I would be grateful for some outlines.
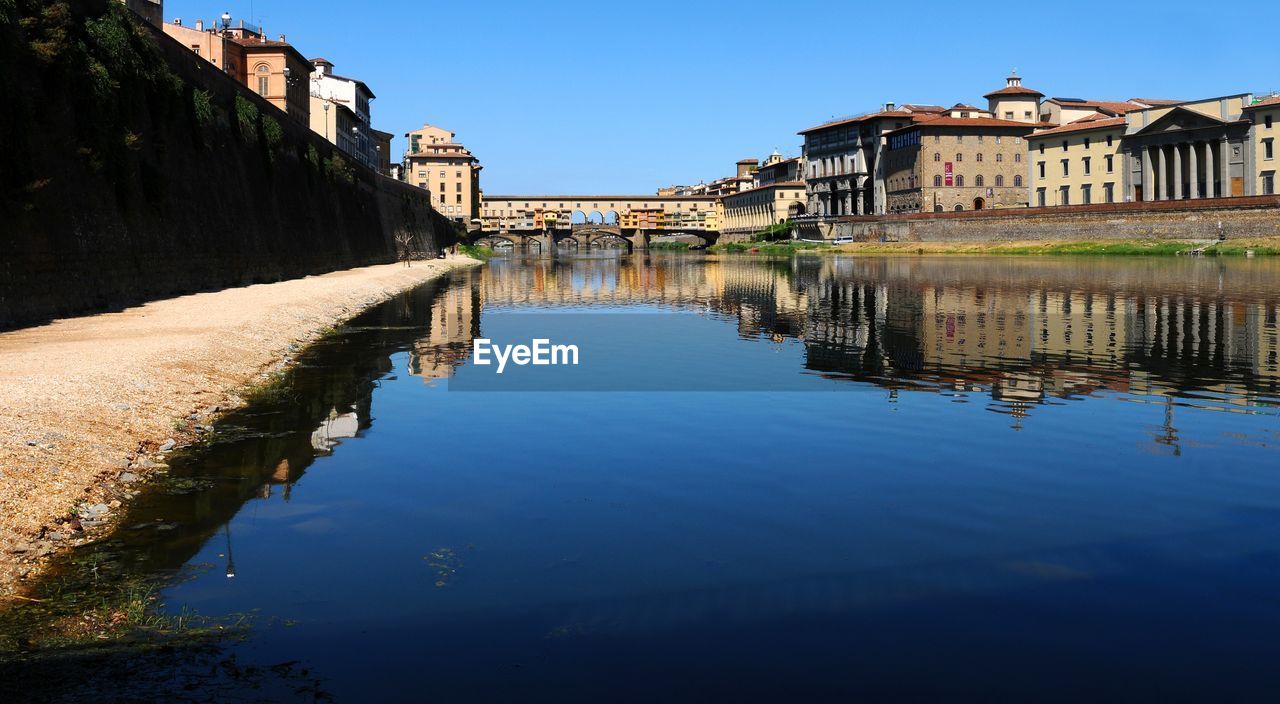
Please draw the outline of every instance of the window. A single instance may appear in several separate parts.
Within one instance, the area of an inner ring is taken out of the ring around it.
[[[1263,140],[1263,159],[1270,160],[1274,158],[1274,139],[1271,138]]]
[[[1109,183],[1104,183],[1104,201],[1107,203],[1114,203],[1114,183],[1107,182]]]
[[[1069,197],[1070,190],[1069,186],[1060,186],[1059,193],[1059,205],[1070,205],[1070,195]]]
[[[995,143],[997,144],[1001,144],[1002,142],[1002,136],[1000,135],[996,135],[995,138]]]
[[[1107,135],[1106,139],[1106,143],[1107,147],[1112,147],[1114,138],[1113,135]]]
[[[1003,162],[1003,153],[997,153],[996,156],[996,162],[999,163]]]
[[[1107,173],[1114,173],[1114,155],[1105,155],[1105,168]]]
[[[934,143],[940,143],[940,135],[936,134],[934,136]]]
[[[1030,111],[1024,111],[1024,119],[1028,120],[1032,119],[1032,112]]]
[[[956,143],[963,143],[963,139],[964,139],[963,135],[957,135],[956,139]]]
[[[998,187],[1004,187],[1004,179],[1003,175],[997,175],[995,178],[995,185]]]
[[[1023,183],[1022,175],[1014,175],[1014,187],[1022,187]]]
[[[442,170],[439,173],[439,178],[444,179],[446,175],[446,171]]]
[[[1005,119],[1012,120],[1014,117],[1014,113],[1011,111],[1006,111],[1005,114]]]
[[[1014,157],[1015,163],[1021,163],[1022,161],[1022,155],[1019,151],[1018,153],[1015,153]]]
[[[963,154],[961,153],[957,153],[956,156],[955,161],[958,162],[962,162],[963,160]]]
[[[1087,137],[1084,140],[1084,147],[1086,150],[1090,148],[1091,144],[1091,138]]]
[[[980,144],[984,143],[984,135],[978,135],[977,138],[978,143]],[[967,118],[967,113],[965,115]]]
[[[1262,173],[1262,195],[1275,195],[1275,171],[1268,171]]]
[[[459,193],[456,197],[456,203],[461,204],[462,202],[462,197]]]
[[[955,175],[955,183],[957,187],[964,187],[964,175]]]
[[[936,152],[935,152],[933,156],[933,161],[936,162],[940,162],[941,156],[940,158],[940,153]]]
[[[1083,172],[1086,176],[1091,174],[1091,158],[1086,156],[1083,160]]]
[[[1086,184],[1082,186],[1082,204],[1086,205],[1091,204],[1092,200],[1091,193],[1091,185]]]
[[[1038,146],[1040,155],[1045,153],[1045,144],[1044,142],[1040,142]]]
[[[1037,189],[1037,207],[1046,207],[1046,189],[1042,187]]]
[[[269,92],[269,78],[266,76],[258,76],[258,85],[257,92],[262,96],[266,97]]]
[[[943,177],[940,175],[934,175],[934,187],[941,187],[943,184]]]
[[[1069,165],[1069,159],[1061,159],[1062,173],[1063,176],[1070,176]]]
[[[1062,143],[1062,149],[1064,152],[1068,151],[1069,147],[1069,143],[1067,140],[1063,140]]]
[[[1264,124],[1266,129],[1271,129],[1273,122],[1273,116],[1267,115],[1264,119]]]
[[[978,174],[975,178],[975,186],[980,188],[984,186],[984,176]]]
[[[983,160],[983,155],[982,153],[978,153],[975,158],[977,162],[982,162]]]
[[[1040,161],[1042,162],[1037,162],[1038,174],[1041,179],[1046,178],[1046,162]]]

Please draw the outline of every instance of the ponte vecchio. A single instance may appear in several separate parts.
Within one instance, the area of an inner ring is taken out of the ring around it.
[[[718,239],[720,214],[716,196],[607,195],[484,195],[481,205],[481,218],[471,223],[470,240],[505,240],[520,248],[534,243],[545,249],[555,244],[568,243],[585,247],[606,239],[621,240],[628,249],[645,248],[650,237],[665,235],[694,235],[711,244]]]

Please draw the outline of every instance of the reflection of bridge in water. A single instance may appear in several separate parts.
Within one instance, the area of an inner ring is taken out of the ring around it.
[[[1106,262],[809,257],[791,259],[638,257],[495,260],[479,278],[477,301],[490,308],[653,305],[701,309],[734,319],[741,337],[783,343],[791,339],[804,344],[804,367],[828,377],[870,382],[897,391],[912,389],[962,393],[989,392],[995,411],[1023,417],[1032,405],[1105,391],[1177,398],[1177,403],[1237,411],[1275,402],[1280,373],[1277,336],[1277,297],[1270,285],[1280,275],[1275,262]]]

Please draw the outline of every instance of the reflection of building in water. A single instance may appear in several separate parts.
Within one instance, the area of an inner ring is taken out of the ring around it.
[[[470,353],[473,340],[479,333],[479,315],[482,305],[482,291],[480,287],[468,286],[453,286],[441,293],[432,304],[426,334],[415,342],[410,349],[409,373],[423,378],[427,381],[450,377],[454,369],[465,360]]]
[[[311,435],[311,445],[319,454],[329,454],[343,439],[356,438],[361,425],[359,415],[355,412],[339,414],[337,409],[332,409],[329,415]]]

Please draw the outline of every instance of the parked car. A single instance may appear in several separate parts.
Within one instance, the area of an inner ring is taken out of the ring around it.
[[[833,242],[834,245],[838,245],[849,244],[854,243],[855,239],[851,236],[841,236],[834,239]]]

